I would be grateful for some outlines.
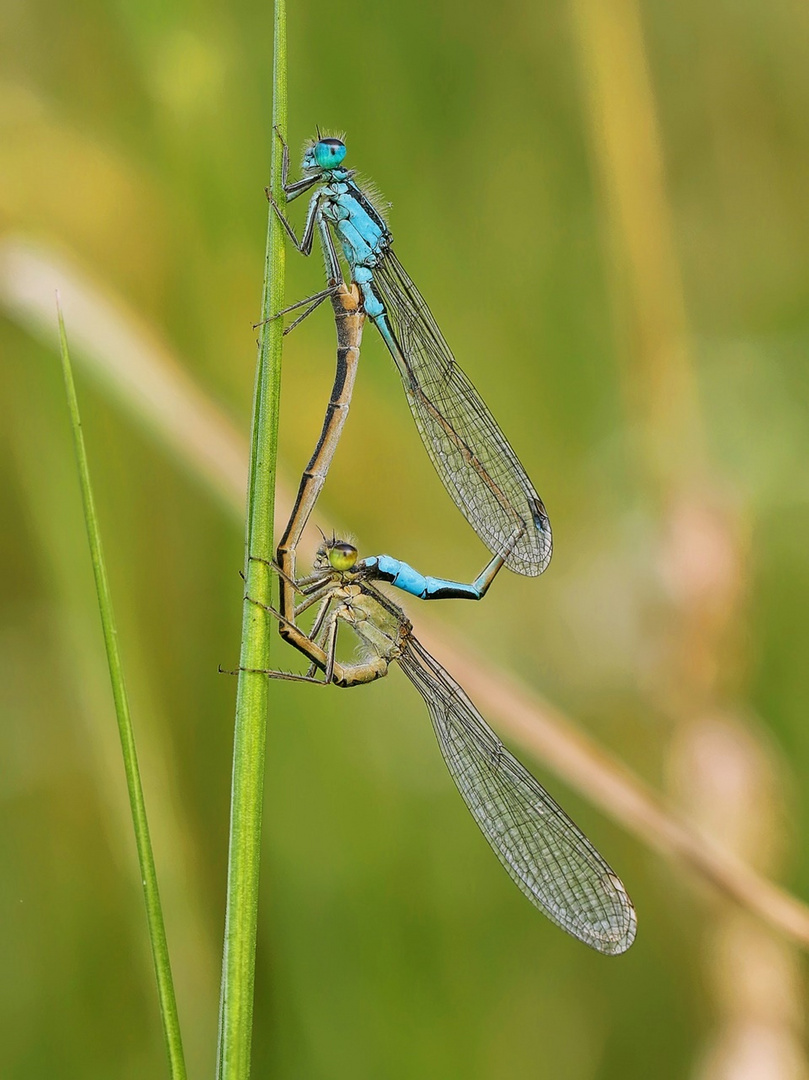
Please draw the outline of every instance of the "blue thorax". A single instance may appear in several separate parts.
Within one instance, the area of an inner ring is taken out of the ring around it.
[[[358,267],[371,267],[376,265],[379,258],[391,242],[390,234],[383,220],[368,198],[353,180],[351,172],[341,168],[323,170],[324,185],[313,198],[320,202],[320,214],[332,223],[338,236],[342,250],[352,272]]]

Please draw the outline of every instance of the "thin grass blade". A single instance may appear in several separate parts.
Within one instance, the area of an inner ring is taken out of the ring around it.
[[[247,600],[248,596],[266,606],[271,602],[274,511],[283,321],[270,318],[283,307],[285,280],[285,235],[276,215],[269,210],[262,312],[255,390],[248,489],[244,576],[246,581],[235,721],[225,931],[219,1022],[217,1077],[221,1080],[247,1080],[250,1074],[264,771],[270,682],[260,672],[270,667],[270,641],[275,627],[269,614],[262,606]],[[273,129],[286,135],[286,13],[284,0],[274,0]],[[280,141],[273,134],[270,188],[276,200],[282,201]]]
[[[104,561],[99,527],[92,490],[76,392],[62,312],[58,309],[62,367],[73,435],[83,506],[121,745],[143,887],[149,933],[157,982],[159,1004],[172,1080],[185,1080],[186,1073],[179,1021],[155,866],[138,763],[135,741],[118,642],[110,589]]]

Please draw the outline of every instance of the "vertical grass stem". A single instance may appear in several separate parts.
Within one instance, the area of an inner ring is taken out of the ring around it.
[[[269,692],[268,679],[254,671],[270,667],[271,616],[255,604],[244,599],[240,661],[241,670],[238,677],[234,745],[226,913],[217,1068],[218,1080],[245,1080],[249,1077],[254,989],[262,807]],[[262,315],[254,399],[245,546],[245,595],[270,604],[272,577],[266,562],[273,554],[273,526],[283,325],[281,320],[266,321],[284,306],[285,236],[281,225],[270,207],[266,248]],[[287,111],[286,80],[286,16],[284,0],[274,0],[273,92],[270,189],[279,205],[283,203],[280,144],[275,131],[286,137]]]
[[[179,1022],[153,853],[150,838],[133,731],[111,598],[91,484],[78,404],[63,317],[59,307],[58,315],[62,366],[77,461],[82,500],[121,744],[147,915],[147,919],[158,990],[158,996],[172,1080],[185,1080],[186,1074]]]

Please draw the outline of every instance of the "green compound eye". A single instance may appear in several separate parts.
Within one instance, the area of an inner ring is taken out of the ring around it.
[[[358,552],[354,546],[346,542],[341,541],[337,541],[330,545],[328,551],[328,559],[330,564],[335,570],[342,571],[346,571],[351,569],[356,564]]]
[[[314,148],[314,157],[317,164],[321,169],[329,169],[338,167],[342,162],[346,154],[346,146],[341,140],[334,138],[326,138],[318,141]]]

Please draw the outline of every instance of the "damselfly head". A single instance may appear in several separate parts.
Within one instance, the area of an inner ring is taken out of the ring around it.
[[[325,543],[328,562],[332,569],[342,572],[350,570],[356,565],[358,553],[357,548],[345,541],[334,539]]]
[[[347,152],[345,143],[340,139],[332,137],[318,138],[318,140],[311,149],[312,164],[321,170],[329,170],[339,167],[343,161]]]

